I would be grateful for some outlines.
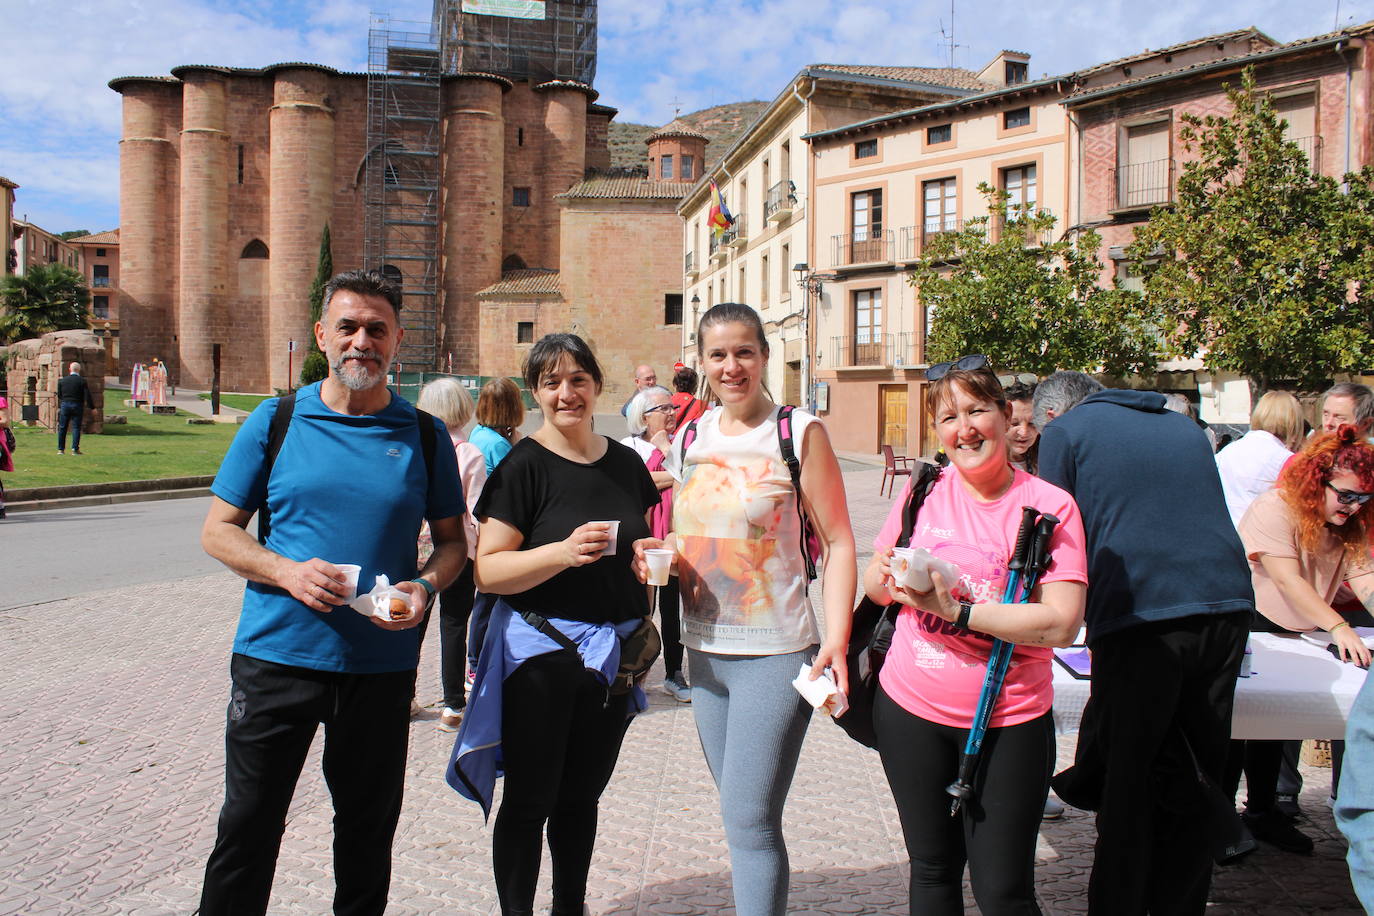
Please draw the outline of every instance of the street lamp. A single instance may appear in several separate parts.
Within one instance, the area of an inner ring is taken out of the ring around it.
[[[811,270],[806,262],[799,262],[792,268],[796,277],[798,287],[804,291],[802,311],[803,346],[801,383],[807,410],[814,412],[814,394],[811,380],[810,363],[812,346],[810,335],[810,307],[813,297],[819,302],[825,281],[836,279],[835,274],[823,274]]]
[[[696,343],[697,331],[699,320],[700,297],[695,292],[690,301],[692,308],[692,322],[691,329],[689,333],[689,343]]]

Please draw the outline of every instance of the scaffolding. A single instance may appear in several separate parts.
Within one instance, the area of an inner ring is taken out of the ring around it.
[[[367,157],[364,180],[364,263],[370,269],[379,270],[397,280],[403,289],[405,338],[397,359],[396,372],[430,370],[437,367],[442,314],[439,290],[442,124],[442,60],[434,35],[442,30],[406,31],[391,27],[407,24],[375,18],[369,33]]]
[[[595,78],[597,47],[597,0],[434,0],[434,34],[442,37],[445,72],[488,72],[516,81],[527,80],[535,84],[553,80],[571,80],[591,86]]]

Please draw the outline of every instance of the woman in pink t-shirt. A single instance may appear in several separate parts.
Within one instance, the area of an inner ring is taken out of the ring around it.
[[[890,548],[898,541],[910,481],[875,541],[876,552],[864,576],[865,591],[874,602],[902,604],[892,645],[880,674],[874,717],[880,755],[898,808],[911,864],[910,905],[911,913],[962,913],[961,878],[967,861],[977,905],[982,913],[1038,913],[1034,896],[1034,849],[1055,755],[1050,647],[1071,644],[1082,623],[1086,590],[1086,560],[1081,516],[1069,493],[1009,465],[1007,435],[1011,414],[1004,392],[983,356],[972,356],[930,368],[927,401],[939,440],[951,460],[921,507],[910,542],[959,567],[959,583],[938,581],[930,592],[917,593],[893,584]],[[973,801],[953,820],[945,787],[954,782],[983,681],[994,636],[1017,645],[984,741]],[[1051,542],[1052,561],[1027,604],[1003,604],[1002,597],[1023,505],[1061,519]]]

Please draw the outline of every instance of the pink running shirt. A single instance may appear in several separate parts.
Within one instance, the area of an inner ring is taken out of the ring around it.
[[[947,467],[929,494],[917,518],[910,546],[923,548],[961,568],[960,589],[971,603],[1001,603],[1023,505],[1034,507],[1061,520],[1051,541],[1052,562],[1040,582],[1087,582],[1085,540],[1081,517],[1070,494],[1021,470],[1016,470],[1011,488],[996,501],[982,503],[973,496],[954,467]],[[899,613],[892,645],[878,677],[883,688],[903,709],[930,722],[962,728],[970,727],[984,678],[993,638],[975,631],[961,631],[937,616],[908,606]],[[1051,648],[1017,646],[989,726],[1000,727],[1028,722],[1047,712],[1053,703]],[[895,545],[901,532],[902,512],[911,488],[910,478],[873,545],[880,550]]]

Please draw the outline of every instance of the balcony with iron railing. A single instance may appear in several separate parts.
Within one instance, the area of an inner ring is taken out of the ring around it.
[[[1038,229],[1028,223],[1024,222],[1019,227],[1024,246],[1030,248],[1044,246],[1055,242],[1056,230],[1054,226]],[[997,220],[997,231],[999,239],[1008,232],[1008,223],[1015,219],[1026,219],[1033,215],[1049,211],[1035,211],[1035,213],[1013,213]]]
[[[1119,166],[1111,170],[1114,189],[1113,210],[1118,211],[1145,209],[1172,201],[1174,188],[1175,164],[1171,158],[1150,161]]]
[[[1321,160],[1321,136],[1307,136],[1305,137],[1290,137],[1286,139],[1298,147],[1304,154],[1308,162],[1310,170],[1315,174],[1320,174]]]
[[[109,288],[111,285],[111,278],[107,277],[93,277],[90,285],[94,288]]]
[[[722,244],[734,247],[740,247],[747,243],[748,237],[748,223],[747,216],[743,211],[735,215],[734,221],[724,232],[722,236]]]
[[[698,274],[698,270],[696,264],[696,255],[695,251],[687,251],[684,257],[684,273],[695,278]]]
[[[877,333],[867,331],[856,334],[831,337],[830,368],[871,368],[912,366],[916,364],[914,348],[914,334],[909,332],[895,333]]]
[[[769,190],[765,201],[764,212],[766,222],[782,221],[789,218],[797,203],[795,184],[790,179],[783,179],[772,186]]]
[[[895,243],[893,230],[843,234],[832,236],[832,267],[845,267],[858,265],[887,263],[893,260]]]
[[[717,262],[722,262],[726,259],[728,252],[727,248],[723,245],[724,233],[718,234],[713,231],[708,234],[708,258]]]

